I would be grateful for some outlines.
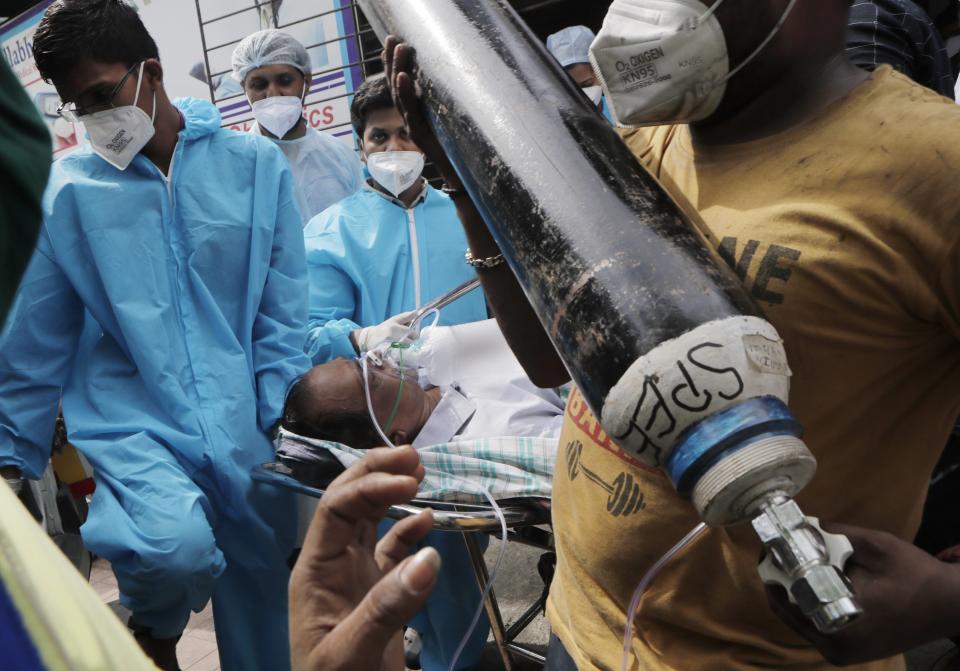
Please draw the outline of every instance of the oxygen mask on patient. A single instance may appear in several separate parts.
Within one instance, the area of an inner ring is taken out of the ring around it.
[[[360,364],[366,407],[373,425],[384,444],[392,447],[396,447],[389,437],[400,408],[405,386],[409,384],[417,384],[424,389],[434,386],[427,372],[421,365],[425,358],[420,342],[419,338],[411,343],[406,336],[396,341],[387,341],[361,354],[358,359]],[[400,379],[388,416],[381,426],[376,414],[371,391],[371,365]],[[420,331],[420,322],[428,313],[411,322],[408,334]],[[439,311],[433,310],[433,326],[439,319]]]
[[[413,361],[423,373],[417,380],[429,385],[431,368],[435,378],[442,377],[446,370],[446,366],[435,361],[430,347],[418,346],[418,342],[424,339],[421,331],[421,338],[413,344],[400,342],[384,343],[373,349],[364,353],[359,357],[363,379],[364,393],[370,418],[384,445],[391,447],[397,447],[388,437],[399,408],[404,386],[408,381],[408,371]],[[498,575],[506,551],[507,531],[506,518],[492,494],[478,482],[450,473],[436,473],[443,476],[452,478],[483,494],[499,520],[501,529],[500,546],[494,565],[469,627],[459,644],[449,666],[449,671],[453,671],[462,653],[478,624],[484,609],[484,605]],[[371,393],[369,368],[371,362],[378,366],[394,365],[400,377],[400,385],[391,411],[385,423],[381,426],[375,412]],[[419,322],[432,314],[434,318],[431,327],[439,322],[439,310],[434,308],[418,316],[410,326],[411,331],[419,327]]]
[[[424,389],[435,387],[448,387],[456,381],[456,353],[439,343],[437,338],[433,337],[436,332],[432,326],[427,326],[422,330],[419,338],[409,343],[393,343],[378,354],[379,363],[392,366],[397,370],[404,369],[407,376],[415,376],[420,387]]]
[[[446,386],[453,382],[453,355],[442,347],[438,347],[434,337],[439,319],[439,310],[480,287],[479,278],[473,278],[434,299],[414,312],[407,331],[397,340],[379,344],[379,351],[386,354],[396,362],[403,355],[406,365],[423,368],[424,389],[429,385]],[[424,326],[424,320],[432,316],[434,321]],[[401,347],[408,343],[411,347]],[[464,351],[474,351],[472,348]]]

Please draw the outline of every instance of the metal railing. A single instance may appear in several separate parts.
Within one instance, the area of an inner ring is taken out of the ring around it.
[[[289,21],[282,21],[282,4],[265,0],[248,0],[245,6],[212,15],[207,0],[195,0],[203,53],[203,62],[210,99],[224,114],[223,124],[231,126],[250,123],[253,119],[252,111],[243,93],[231,91],[225,94],[218,89],[224,78],[231,76],[231,69],[215,68],[214,62],[223,62],[224,50],[233,48],[250,33],[249,25],[259,23],[259,29],[269,28],[286,29],[306,27],[312,22],[329,22],[331,16],[337,15],[338,25],[348,30],[343,34],[303,45],[308,51],[340,44],[346,47],[341,51],[352,56],[346,62],[330,67],[322,66],[311,73],[307,107],[324,109],[340,100],[347,100],[347,107],[352,100],[354,86],[358,69],[362,79],[381,70],[379,42],[354,0],[332,0],[321,4],[321,10],[305,16],[296,15]],[[255,12],[260,18],[245,23],[247,30],[236,30],[232,35],[228,20]],[[339,120],[335,123],[323,125],[321,130],[338,136],[347,134],[350,129],[349,120]],[[286,0],[286,7],[303,8],[310,7],[313,3],[305,0],[298,6],[294,0]],[[337,90],[342,86],[344,90],[324,96],[323,91]]]
[[[252,12],[260,15],[260,28],[294,29],[327,19],[340,13],[341,25],[351,24],[353,29],[345,34],[304,45],[307,50],[327,47],[336,43],[353,43],[352,53],[357,55],[348,62],[332,67],[323,67],[312,71],[307,108],[324,110],[342,100],[349,106],[352,101],[353,87],[349,86],[331,95],[316,97],[324,91],[339,88],[338,82],[343,82],[358,67],[362,79],[382,71],[379,41],[355,0],[329,0],[325,3],[314,0],[301,0],[303,7],[322,5],[321,10],[283,22],[280,10],[285,3],[268,0],[245,0],[245,6],[212,15],[204,10],[204,4],[210,5],[210,0],[195,0],[203,50],[203,60],[210,99],[222,112],[224,126],[245,126],[254,120],[251,107],[241,91],[218,96],[217,89],[222,78],[231,76],[231,69],[212,70],[212,59],[228,48],[232,50],[251,30],[239,31],[235,35],[219,36],[214,45],[209,44],[212,29],[230,32],[225,26],[228,21]],[[524,19],[540,13],[563,8],[570,0],[510,0]],[[339,137],[353,133],[349,118],[324,125],[319,129]],[[425,174],[432,183],[440,183],[434,166],[428,164]],[[286,6],[300,7],[296,0],[285,0]],[[329,5],[339,2],[340,6]]]

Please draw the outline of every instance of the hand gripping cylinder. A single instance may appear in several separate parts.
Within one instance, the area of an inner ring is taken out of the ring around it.
[[[840,574],[847,552],[826,540],[813,518],[784,518],[797,507],[790,499],[812,478],[817,464],[800,437],[800,426],[787,407],[790,371],[781,338],[752,301],[734,273],[719,259],[691,222],[635,157],[504,0],[358,0],[380,39],[392,33],[407,41],[416,51],[416,81],[423,93],[429,121],[588,405],[621,447],[647,463],[663,469],[710,526],[751,521],[777,561],[763,576],[784,583],[821,631],[837,630],[860,612]]]

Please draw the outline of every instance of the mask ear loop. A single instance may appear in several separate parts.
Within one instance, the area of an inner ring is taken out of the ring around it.
[[[727,82],[731,78],[737,74],[747,65],[755,59],[758,54],[762,52],[780,31],[792,12],[797,0],[790,0],[790,2],[782,15],[780,19],[767,36],[756,49],[724,78],[718,84]]]
[[[755,59],[779,33],[781,29],[792,12],[797,0],[791,0],[778,21],[758,47],[752,52],[739,64],[725,76],[703,91],[708,94],[717,87],[727,82]],[[717,9],[723,4],[724,0],[719,0],[705,12],[696,19],[696,23],[692,27],[694,30],[706,19],[714,15]],[[674,99],[682,96],[676,96]]]
[[[708,8],[707,11],[702,14],[696,18],[696,22],[693,27],[696,27],[706,19],[714,15],[717,10],[724,2],[724,0],[718,0],[715,4]]]
[[[141,92],[141,87],[144,69],[145,61],[141,61],[139,68],[135,98],[133,102],[133,106],[136,106]],[[151,124],[155,123],[156,107],[156,92],[154,89],[151,117]]]
[[[136,92],[134,102],[133,100],[133,105],[136,106],[138,101],[141,90],[141,86],[145,61],[141,61],[138,71],[138,75]]]
[[[777,35],[791,14],[798,0],[790,0],[781,17],[760,45],[739,64],[720,79],[716,81],[697,85],[697,94],[703,97],[727,82],[755,59],[769,44]],[[613,104],[615,97],[610,95],[606,79],[597,64],[591,51],[589,56],[592,69],[597,79],[600,83],[616,116],[616,110]],[[688,20],[691,25],[691,29],[695,30],[703,21],[713,15],[725,0],[720,0],[697,18]],[[671,103],[685,96],[685,92],[665,101],[660,105]],[[629,127],[622,124],[616,122],[622,127]]]

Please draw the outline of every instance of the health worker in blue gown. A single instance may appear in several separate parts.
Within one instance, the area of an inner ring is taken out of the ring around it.
[[[356,92],[351,108],[352,123],[362,142],[362,155],[370,176],[362,189],[316,216],[304,229],[310,289],[309,332],[306,351],[316,365],[338,357],[350,357],[405,334],[413,311],[475,276],[474,270],[465,262],[466,239],[450,197],[430,186],[423,177],[424,155],[408,137],[401,114],[394,107],[385,77],[369,78]],[[478,289],[442,309],[439,324],[459,324],[488,318],[483,293]]]
[[[357,91],[351,107],[352,123],[362,142],[362,153],[371,177],[363,189],[313,218],[304,230],[310,289],[309,333],[306,350],[316,365],[340,357],[356,357],[359,353],[408,335],[412,311],[476,276],[465,260],[467,241],[451,198],[430,186],[422,176],[425,158],[408,136],[401,113],[394,106],[386,79],[380,76],[368,79]],[[410,624],[422,637],[421,665],[425,671],[446,671],[457,646],[466,633],[481,597],[463,541],[460,535],[434,531],[424,542],[437,548],[444,560],[437,585],[425,608]],[[440,324],[460,324],[488,318],[482,292],[478,288],[441,310]],[[466,670],[476,665],[490,626],[483,616],[456,668]]]
[[[44,225],[0,342],[0,462],[5,478],[17,471],[37,479],[46,465],[60,396],[71,441],[93,465],[96,489],[82,535],[89,550],[111,562],[136,639],[162,669],[176,668],[175,645],[189,618],[212,598],[221,666],[232,671],[289,668],[286,566],[294,535],[293,498],[252,484],[250,468],[274,458],[270,437],[291,388],[310,365],[304,354],[307,284],[300,217],[284,155],[264,137],[221,130],[219,113],[210,103],[191,99],[168,101],[157,49],[133,7],[118,0],[56,0],[47,11],[36,32],[33,49],[40,74],[54,84],[63,101],[62,116],[84,123],[91,145],[55,162],[43,204]],[[89,348],[77,355],[81,332],[94,335]]]

